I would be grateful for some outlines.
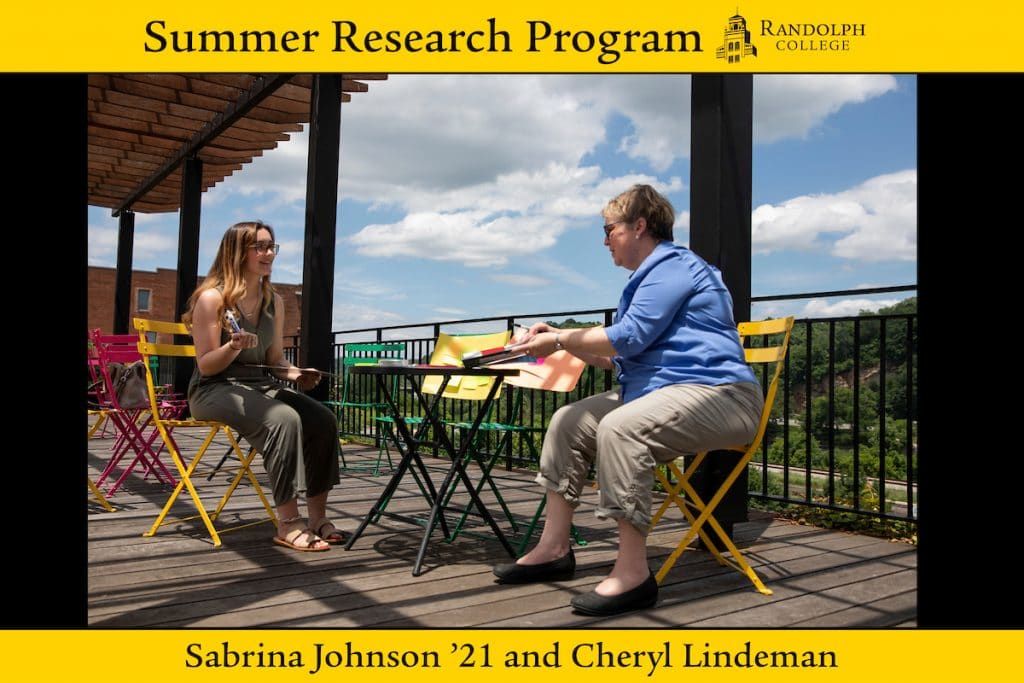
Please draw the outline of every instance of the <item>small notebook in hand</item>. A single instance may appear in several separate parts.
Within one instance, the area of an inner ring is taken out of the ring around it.
[[[527,352],[521,349],[517,349],[514,345],[507,345],[503,347],[499,347],[477,351],[470,351],[463,354],[462,359],[463,366],[467,368],[474,368],[488,365],[496,363],[506,362],[515,359],[524,359],[528,357]]]

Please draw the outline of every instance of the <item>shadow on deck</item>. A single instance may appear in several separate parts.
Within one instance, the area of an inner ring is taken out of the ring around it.
[[[609,571],[616,553],[615,524],[593,517],[597,492],[587,493],[575,519],[587,546],[577,549],[578,570],[572,581],[515,586],[496,585],[490,567],[508,559],[498,542],[484,534],[463,535],[447,544],[436,530],[419,577],[412,576],[412,568],[422,535],[422,527],[387,518],[369,526],[350,551],[337,547],[323,553],[297,553],[272,545],[270,522],[223,534],[221,548],[214,548],[199,519],[164,526],[153,538],[143,538],[167,498],[169,487],[133,476],[111,499],[115,512],[104,511],[89,494],[88,541],[88,626],[95,628],[359,628],[382,629],[449,628],[868,628],[917,626],[917,547],[867,536],[803,526],[752,510],[748,522],[735,526],[736,542],[774,595],[760,595],[743,575],[719,565],[708,552],[686,552],[664,580],[656,609],[601,619],[575,615],[568,605],[574,595],[591,590]],[[329,510],[338,526],[351,533],[377,497],[388,478],[350,470],[330,496]],[[542,494],[529,472],[495,470],[503,493],[517,521],[529,520]],[[649,564],[656,569],[672,549],[684,526],[677,511],[651,534],[648,545]],[[258,518],[261,508],[255,493],[243,484],[221,517],[224,524]],[[404,481],[388,509],[420,513],[426,507],[411,479]],[[107,458],[108,439],[91,440],[89,470],[93,479]],[[348,444],[344,453],[349,466],[376,458],[376,450]],[[201,476],[202,492],[215,497],[229,478],[222,471],[209,482]],[[195,513],[190,500],[183,495],[171,513],[179,518]],[[259,457],[253,469],[269,494]],[[213,447],[207,464],[214,464],[223,450]],[[486,528],[474,521],[472,531]]]

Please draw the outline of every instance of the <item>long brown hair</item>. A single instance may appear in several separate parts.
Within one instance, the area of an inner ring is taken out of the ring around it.
[[[247,293],[243,272],[243,265],[249,248],[256,244],[259,229],[265,229],[270,232],[272,241],[276,241],[273,228],[259,220],[235,223],[225,233],[218,248],[214,261],[206,277],[189,298],[186,310],[182,317],[183,322],[190,325],[195,304],[201,294],[208,289],[222,288],[223,304],[217,312],[217,318],[223,322],[224,310],[236,308],[236,303],[244,297]],[[265,310],[271,302],[274,291],[269,277],[262,277],[260,297],[260,308]]]

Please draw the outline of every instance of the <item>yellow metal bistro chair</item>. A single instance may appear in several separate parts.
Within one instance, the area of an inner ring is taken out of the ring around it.
[[[87,440],[91,439],[101,426],[104,425],[108,417],[108,411],[103,409],[88,409],[88,417],[95,419],[92,423],[88,425]],[[112,512],[116,511],[94,482],[87,475],[87,480],[88,488],[101,506],[108,511]]]
[[[151,359],[155,357],[195,358],[196,353],[194,345],[188,344],[150,342],[147,333],[162,335],[191,335],[185,323],[166,322],[135,318],[134,324],[139,333],[138,348],[144,359],[150,401],[156,426],[180,474],[180,479],[151,528],[142,535],[149,537],[154,535],[160,527],[173,521],[184,521],[201,518],[213,541],[214,546],[221,546],[220,536],[213,523],[221,513],[243,477],[247,477],[267,512],[266,518],[220,529],[221,533],[270,521],[277,525],[276,516],[250,466],[256,452],[251,447],[247,456],[243,453],[231,429],[226,423],[191,419],[166,419],[159,410]],[[221,432],[226,436],[240,463],[238,470],[213,512],[208,513],[193,482],[193,477],[199,476],[197,468],[216,436]],[[206,430],[206,435],[194,456],[187,462],[172,434],[184,429]],[[199,514],[175,520],[166,520],[167,515],[183,489],[187,489]]]
[[[655,526],[672,503],[678,507],[690,524],[689,529],[658,571],[655,578],[659,583],[698,534],[705,546],[721,564],[732,568],[744,574],[762,594],[771,595],[772,591],[766,587],[715,518],[714,510],[747,465],[762,442],[777,391],[779,378],[788,349],[794,318],[788,317],[757,322],[745,322],[738,325],[740,336],[746,343],[745,353],[747,364],[768,367],[771,377],[765,396],[764,406],[757,432],[751,443],[726,449],[741,452],[742,456],[709,500],[704,502],[690,483],[690,479],[709,453],[699,452],[682,472],[674,461],[666,466],[677,483],[671,484],[662,467],[655,467],[655,473],[668,495],[652,518],[651,529]],[[725,558],[705,528],[707,524],[732,556],[731,561]]]

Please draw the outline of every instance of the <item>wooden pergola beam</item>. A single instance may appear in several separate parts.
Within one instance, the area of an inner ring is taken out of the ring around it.
[[[291,79],[294,74],[276,74],[257,78],[249,89],[244,92],[225,110],[212,119],[156,171],[140,184],[137,189],[128,195],[112,213],[116,218],[123,211],[130,209],[134,203],[156,186],[182,164],[185,159],[197,156],[202,148],[216,138]]]

